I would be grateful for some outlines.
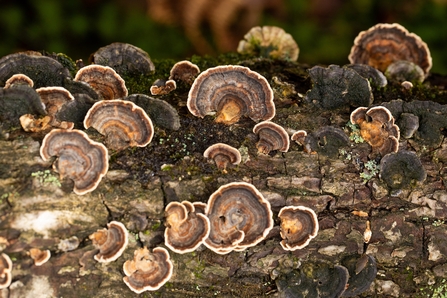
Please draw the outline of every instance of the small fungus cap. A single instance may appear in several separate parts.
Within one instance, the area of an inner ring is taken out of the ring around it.
[[[301,206],[286,206],[281,209],[278,215],[281,221],[280,228],[281,228],[280,233],[283,240],[280,243],[284,250],[292,250],[301,249],[308,245],[311,240],[318,234],[319,226],[317,216],[313,210],[307,207]]]
[[[347,147],[350,145],[350,139],[342,129],[332,126],[324,126],[311,133],[305,138],[304,144],[305,150],[312,152],[316,152],[323,155],[327,156],[334,157],[338,156],[340,148]]]
[[[185,60],[175,63],[174,65],[170,71],[169,81],[170,80],[181,81],[191,85],[193,82],[196,76],[200,73],[200,69],[197,65],[192,63],[192,62]]]
[[[4,88],[8,88],[13,85],[19,85],[17,84],[27,85],[30,87],[34,87],[34,83],[31,78],[30,78],[24,74],[13,74],[5,83],[5,84]]]
[[[48,114],[53,116],[60,111],[63,105],[75,100],[73,96],[68,90],[63,87],[53,86],[55,87],[43,87],[36,89],[36,90],[45,106],[46,110]]]
[[[191,252],[197,249],[209,235],[210,229],[209,219],[202,213],[195,211],[195,206],[191,203],[187,201],[180,202],[172,202],[167,205],[165,209],[166,220],[165,241],[166,246],[176,253],[184,253]]]
[[[214,161],[219,169],[226,169],[227,164],[231,164],[236,165],[241,162],[241,155],[238,149],[226,144],[222,143],[218,143],[213,145],[212,145],[205,150],[203,154],[205,158],[214,160]]]
[[[47,262],[50,258],[51,256],[51,252],[48,250],[41,250],[37,248],[31,248],[29,251],[30,256],[34,261],[35,266],[40,266]]]
[[[59,173],[62,178],[66,177],[74,181],[74,192],[79,195],[93,191],[97,187],[103,176],[107,173],[108,167],[108,152],[106,148],[103,144],[93,141],[88,138],[87,134],[79,130],[72,130],[52,129],[44,138],[40,150],[40,154],[43,160],[48,160],[53,156],[59,156],[53,164],[53,168]]]
[[[80,68],[75,76],[74,81],[79,81],[84,82],[91,86],[98,94],[101,99],[107,100],[116,99],[124,97],[128,95],[128,91],[125,85],[125,81],[121,77],[113,68],[106,66],[93,64]]]
[[[151,120],[143,109],[131,102],[117,99],[117,100],[107,100],[100,101],[94,104],[87,113],[84,120],[84,126],[87,130],[90,126],[94,128],[107,138],[107,143],[109,148],[117,150],[121,150],[129,147],[145,147],[151,142],[154,132],[153,124]]]
[[[379,23],[367,30],[360,32],[358,36],[354,39],[354,44],[348,57],[351,63],[367,64],[384,72],[391,63],[400,60],[408,60],[420,66],[426,76],[432,66],[432,59],[427,44],[422,41],[420,37],[413,33],[408,32],[406,28],[396,23],[390,24]]]
[[[160,246],[153,249],[152,253],[145,247],[137,249],[134,253],[134,258],[125,262],[123,266],[123,270],[126,276],[123,279],[126,285],[135,293],[139,294],[145,291],[153,291],[157,290],[167,282],[172,277],[173,271],[173,266],[168,251]]]
[[[157,79],[150,88],[150,91],[152,95],[164,95],[169,93],[177,88],[176,82],[172,79],[166,80]]]
[[[406,81],[413,82],[419,82],[419,83],[423,82],[425,78],[425,74],[423,70],[416,64],[410,61],[403,60],[399,60],[390,64],[386,69],[385,74],[388,78],[393,79],[401,83]]]
[[[208,248],[220,254],[225,254],[235,249],[242,250],[248,247],[254,246],[265,238],[273,226],[272,213],[270,204],[253,185],[243,182],[234,182],[222,186],[210,196],[205,212],[210,221],[210,226],[211,230],[209,236],[204,243]]]
[[[373,256],[365,254],[360,256],[355,254],[353,255],[348,255],[344,257],[340,260],[341,265],[345,266],[348,270],[349,274],[348,286],[343,294],[343,297],[352,297],[360,295],[369,289],[372,283],[375,279],[377,274],[377,265],[375,260]]]
[[[281,126],[277,124],[270,121],[264,121],[254,125],[253,132],[259,136],[259,140],[257,144],[258,151],[261,153],[267,154],[274,150],[278,150],[282,152],[287,152],[289,148],[290,144],[289,136],[285,129]]]
[[[370,85],[381,88],[386,86],[388,82],[387,78],[386,77],[381,71],[369,65],[365,64],[349,64],[344,66],[346,66],[346,67],[354,70],[360,75],[370,81]]]
[[[0,254],[0,290],[3,289],[7,288],[11,284],[12,278],[12,262],[9,256],[4,253]]]
[[[121,222],[113,221],[107,224],[108,229],[101,229],[90,235],[89,237],[94,245],[100,250],[93,258],[99,262],[110,262],[114,261],[122,255],[128,244],[128,232],[125,226]]]
[[[217,112],[219,114],[215,121],[227,124],[232,124],[238,121],[242,116],[246,116],[257,122],[261,120],[271,120],[275,115],[275,106],[273,100],[273,92],[267,80],[262,76],[246,67],[231,65],[225,65],[208,69],[200,74],[194,82],[189,92],[187,102],[187,106],[190,112],[195,116],[202,118],[207,115],[211,115]]]

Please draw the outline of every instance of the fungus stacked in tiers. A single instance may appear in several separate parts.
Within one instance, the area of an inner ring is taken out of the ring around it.
[[[93,243],[99,250],[99,252],[93,258],[99,262],[110,262],[115,261],[119,257],[120,257],[126,248],[128,243],[128,232],[125,226],[121,222],[113,221],[107,224],[107,229],[102,229],[97,231],[89,236]]]

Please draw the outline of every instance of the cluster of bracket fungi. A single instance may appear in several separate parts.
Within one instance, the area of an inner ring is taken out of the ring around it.
[[[98,50],[93,56],[92,64],[80,68],[73,79],[68,71],[57,59],[32,52],[12,54],[0,59],[0,84],[5,85],[0,91],[0,120],[13,126],[19,124],[27,131],[45,133],[39,153],[44,161],[54,159],[53,168],[61,177],[73,180],[75,194],[82,195],[95,190],[108,170],[109,150],[120,151],[130,147],[144,147],[151,144],[156,126],[178,131],[180,124],[176,110],[166,102],[141,94],[128,94],[125,82],[118,73],[142,74],[154,71],[154,66],[145,52],[129,44],[115,43]],[[391,189],[406,187],[413,181],[424,181],[426,174],[415,153],[399,149],[400,130],[391,111],[397,107],[373,106],[371,87],[380,88],[387,84],[386,77],[401,80],[404,88],[411,88],[413,82],[423,81],[432,66],[428,47],[419,37],[397,24],[379,24],[361,33],[355,40],[349,58],[351,65],[344,67],[332,65],[327,68],[317,66],[308,70],[313,86],[304,99],[322,109],[354,108],[349,121],[359,126],[361,137],[372,147],[372,156],[381,158],[381,176]],[[153,95],[168,94],[176,88],[176,80],[191,85],[186,105],[191,114],[198,117],[214,116],[215,120],[230,127],[246,117],[254,121],[253,132],[259,137],[256,146],[258,154],[267,155],[274,151],[287,152],[293,139],[309,154],[316,152],[331,156],[350,144],[350,139],[343,129],[329,126],[308,133],[304,130],[292,131],[273,122],[276,111],[273,92],[267,79],[246,67],[235,65],[216,66],[201,72],[197,66],[188,61],[181,61],[172,68],[169,79],[156,81],[150,90]],[[239,181],[223,185],[210,196],[207,203],[186,201],[169,203],[165,210],[165,246],[177,253],[192,252],[202,245],[219,254],[241,251],[264,240],[274,226],[273,215],[269,201],[251,184]],[[144,247],[135,251],[134,259],[124,262],[124,282],[136,293],[160,288],[172,276],[173,266],[166,248],[158,247],[150,251]],[[287,206],[279,211],[281,247],[286,250],[304,249],[318,233],[319,225],[316,211],[304,206]],[[255,27],[241,43],[237,51],[257,55],[270,55],[274,58],[294,60],[298,58],[298,47],[286,33],[275,27]],[[111,262],[121,256],[128,244],[128,231],[122,223],[113,221],[106,228],[93,233],[90,238],[99,251],[94,257],[99,262]],[[374,257],[364,254],[354,265],[356,274],[351,277],[344,266],[335,266],[341,280],[334,297],[357,295],[368,288],[376,273]],[[241,162],[241,155],[238,149],[223,143],[215,143],[202,154],[224,173]],[[11,281],[12,261],[3,253],[0,259],[0,287],[7,287]],[[418,115],[407,115],[404,137],[412,137],[418,129]],[[43,264],[50,256],[49,252],[34,250],[31,254],[37,265]],[[104,144],[91,140],[87,132],[77,128],[81,124],[89,133],[91,127],[104,136]],[[361,272],[367,272],[370,281],[361,287],[356,284],[356,279]],[[17,98],[25,98],[20,109],[9,109]],[[364,242],[368,243],[371,236],[368,222]],[[395,172],[402,164],[407,170]],[[45,80],[41,74],[40,69],[46,69]],[[279,280],[278,287],[284,287]]]

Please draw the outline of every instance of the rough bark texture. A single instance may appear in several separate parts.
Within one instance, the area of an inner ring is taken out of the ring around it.
[[[364,166],[371,157],[371,147],[366,143],[352,143],[348,148],[330,157],[320,153],[307,153],[294,142],[288,152],[259,155],[256,148],[256,136],[251,132],[254,122],[246,119],[230,127],[214,123],[212,117],[194,118],[185,108],[188,86],[181,87],[163,98],[176,107],[181,117],[181,127],[178,132],[157,128],[152,143],[145,148],[129,149],[111,154],[109,171],[95,191],[82,196],[75,195],[69,180],[58,184],[50,163],[40,159],[39,148],[43,136],[14,130],[0,142],[0,249],[13,259],[13,280],[10,288],[0,290],[1,297],[137,297],[123,282],[123,262],[132,258],[134,250],[143,245],[150,247],[164,246],[164,207],[171,201],[205,201],[219,186],[232,181],[245,181],[254,184],[270,202],[274,212],[275,226],[265,241],[245,251],[219,255],[203,247],[194,252],[181,255],[170,252],[174,267],[173,278],[158,291],[142,293],[142,297],[282,297],[278,290],[274,280],[285,279],[288,273],[306,264],[326,263],[336,265],[346,256],[366,253],[376,258],[378,274],[369,288],[360,297],[423,297],[447,288],[447,233],[444,221],[447,215],[447,193],[444,183],[446,173],[447,143],[442,136],[439,144],[426,145],[415,139],[400,139],[400,148],[416,152],[427,174],[426,180],[398,191],[391,191],[376,172],[368,173]],[[349,135],[352,131],[346,128],[352,108],[347,107],[331,111],[321,110],[301,97],[312,86],[303,67],[296,64],[266,60],[247,60],[240,62],[265,75],[274,89],[278,115],[272,120],[289,129],[302,129],[311,132],[326,124],[341,128]],[[319,234],[303,249],[292,252],[284,251],[280,245],[278,210],[285,205],[304,205],[317,212],[320,226]],[[88,236],[112,220],[122,221],[132,235],[128,247],[119,259],[106,265],[93,260],[94,248]],[[374,91],[374,104],[401,98],[405,101],[445,98],[443,91],[427,85],[417,85],[413,91],[406,91],[397,84],[390,84],[387,88]],[[201,156],[206,147],[217,142],[227,143],[243,151],[242,165],[228,168],[228,173],[223,173]],[[27,253],[31,247],[51,250],[52,258],[42,266],[35,266]],[[364,246],[363,235],[368,219],[371,223],[372,236],[368,247]],[[77,237],[80,244],[69,249],[60,246],[72,237]],[[368,217],[355,216],[351,211],[365,211]],[[89,130],[93,139],[102,140],[101,135]],[[207,61],[200,67],[206,69]],[[360,173],[372,175],[365,178]]]

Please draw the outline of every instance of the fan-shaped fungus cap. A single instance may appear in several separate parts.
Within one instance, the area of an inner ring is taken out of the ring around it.
[[[107,229],[102,229],[98,230],[89,236],[92,241],[93,245],[99,249],[99,252],[93,258],[99,262],[111,262],[115,260],[122,255],[128,244],[128,232],[125,226],[121,222],[113,221],[107,224]]]
[[[215,163],[218,168],[225,171],[228,164],[238,165],[241,161],[241,155],[239,151],[235,148],[229,145],[222,143],[219,143],[212,145],[205,150],[204,154],[203,154],[205,158],[214,160]]]
[[[175,63],[170,72],[169,80],[181,81],[186,83],[190,85],[192,84],[195,78],[200,72],[200,70],[198,66],[189,61],[185,60]]]
[[[0,290],[3,289],[7,288],[11,284],[12,278],[12,272],[11,274],[12,268],[12,262],[9,256],[3,253],[1,254],[0,255]]]
[[[364,140],[368,142],[372,146],[373,150],[378,152],[383,156],[391,152],[397,152],[399,144],[398,142],[400,135],[399,127],[394,124],[394,119],[390,111],[386,108],[382,106],[377,106],[369,109],[364,107],[359,107],[351,113],[350,120],[352,123],[360,126],[360,134]]]
[[[191,203],[187,201],[180,202],[172,202],[167,205],[165,209],[166,218],[165,241],[166,246],[176,253],[185,253],[193,251],[198,248],[209,235],[210,228],[209,219],[202,213],[195,211],[195,206]]]
[[[222,186],[210,196],[205,212],[210,221],[210,232],[209,237],[203,242],[207,247],[217,253],[222,254],[228,253],[234,249],[242,250],[248,247],[254,246],[265,238],[273,226],[272,213],[269,203],[253,185],[243,182],[234,182]]]
[[[420,66],[426,75],[432,66],[432,59],[427,44],[422,41],[420,37],[413,33],[409,33],[407,29],[398,24],[386,24],[380,23],[365,31],[360,32],[358,36],[354,39],[354,44],[348,57],[351,63],[367,64],[384,72],[391,63],[398,60],[405,60],[410,61]]]
[[[43,251],[37,248],[32,248],[29,250],[29,254],[30,256],[34,261],[35,266],[40,266],[47,262],[50,258],[51,256],[51,252],[48,250],[43,250]]]
[[[26,85],[33,88],[34,84],[34,83],[31,78],[30,78],[24,74],[15,74],[9,78],[5,83],[5,84],[4,88],[8,88],[13,85],[19,85],[17,84]]]
[[[81,81],[86,83],[92,87],[98,94],[101,99],[107,100],[116,99],[124,97],[128,95],[128,91],[125,85],[125,82],[115,70],[110,67],[106,66],[92,64],[79,69],[75,76],[74,81]]]
[[[49,115],[54,116],[62,107],[64,105],[74,100],[73,96],[66,88],[60,87],[54,86],[56,87],[42,87],[35,90],[40,96],[42,101],[45,105],[47,111]]]
[[[282,28],[274,26],[265,26],[261,27],[257,26],[249,30],[249,32],[244,35],[244,40],[240,40],[237,51],[242,54],[249,54],[258,56],[284,60],[297,61],[299,53],[299,48],[296,42],[291,35],[285,32]]]
[[[354,70],[360,75],[365,78],[369,80],[371,85],[377,87],[384,87],[386,86],[388,81],[387,80],[386,76],[379,70],[369,65],[365,64],[349,64],[344,66],[346,66],[346,67]]]
[[[360,256],[356,255],[349,255],[341,259],[340,263],[348,269],[349,275],[348,285],[344,293],[343,292],[343,297],[352,297],[357,296],[361,294],[369,289],[371,284],[375,280],[377,273],[377,265],[375,260],[373,256],[365,254]]]
[[[401,113],[398,120],[398,126],[400,130],[400,135],[405,138],[411,138],[418,129],[419,127],[419,117],[411,113]]]
[[[126,276],[123,279],[127,286],[135,293],[139,294],[145,291],[153,291],[157,290],[167,282],[171,278],[173,271],[173,266],[168,251],[160,246],[153,249],[152,253],[145,247],[137,249],[134,253],[134,258],[125,262],[123,266],[123,270]]]
[[[103,144],[95,142],[89,139],[86,133],[78,130],[68,130],[52,129],[44,138],[40,150],[40,154],[43,160],[47,160],[54,156],[59,156],[53,164],[55,171],[59,173],[62,178],[68,177],[74,181],[74,192],[80,196],[95,189],[108,169],[108,153],[106,148]]]
[[[289,136],[285,129],[281,126],[277,124],[270,121],[263,121],[254,126],[253,132],[259,136],[259,140],[256,145],[258,149],[258,152],[265,154],[269,154],[271,151],[278,150],[282,152],[287,152],[289,148],[290,143]]]
[[[231,65],[210,68],[200,74],[194,82],[189,92],[187,102],[187,106],[190,112],[195,116],[202,118],[207,115],[211,115],[217,112],[216,122],[221,122],[225,124],[231,124],[235,123],[243,116],[249,117],[256,122],[262,120],[269,120],[273,118],[275,114],[275,106],[273,100],[273,91],[265,78],[259,74],[246,67]]]
[[[380,164],[380,177],[392,190],[405,188],[410,185],[416,182],[423,182],[426,178],[427,174],[423,167],[421,162],[415,153],[410,151],[400,151],[393,153],[389,153],[382,158]]]
[[[425,78],[425,74],[423,70],[416,64],[410,61],[403,60],[399,60],[390,64],[385,71],[385,75],[389,78],[393,79],[401,83],[406,81],[413,82],[423,82]]]
[[[167,80],[165,80],[157,79],[150,88],[150,91],[152,95],[163,95],[167,94],[176,89],[177,86],[175,81],[171,79]]]
[[[84,120],[84,126],[87,130],[90,126],[94,128],[107,138],[107,144],[110,149],[121,150],[129,147],[146,147],[151,141],[153,136],[154,130],[152,122],[143,109],[129,101],[121,100],[108,100],[106,101],[100,101],[94,104],[87,113]]]
[[[308,245],[311,240],[318,234],[319,226],[317,216],[313,210],[307,207],[301,206],[286,206],[281,209],[278,215],[281,221],[280,227],[281,229],[280,233],[283,240],[280,243],[284,250],[292,250],[301,249]]]
[[[308,134],[305,138],[302,144],[306,152],[316,152],[323,155],[328,156],[334,157],[338,156],[339,152],[341,148],[349,146],[350,142],[349,138],[342,129],[332,126],[323,126],[317,130]]]
[[[324,109],[336,109],[341,107],[350,106],[356,107],[363,106],[369,106],[373,101],[373,96],[369,81],[360,75],[355,70],[345,67],[340,67],[337,65],[330,65],[326,68],[319,66],[315,66],[308,70],[312,83],[312,88],[306,94],[306,99],[319,105]]]

